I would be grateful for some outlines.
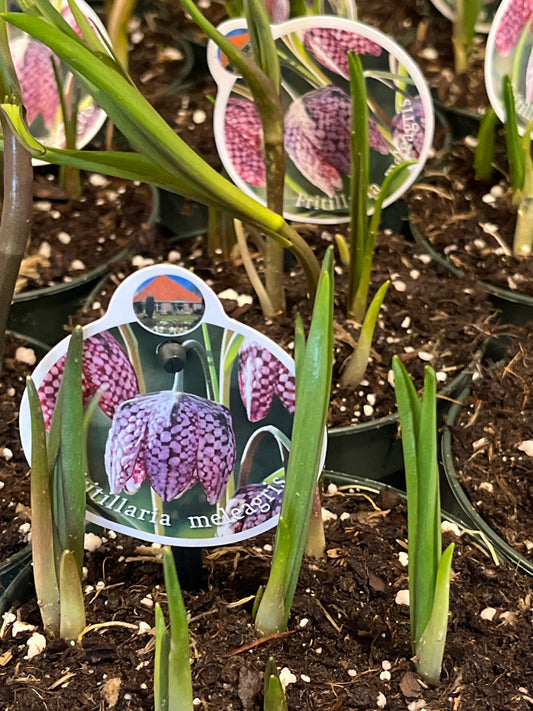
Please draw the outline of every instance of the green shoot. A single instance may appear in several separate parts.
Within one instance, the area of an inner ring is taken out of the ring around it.
[[[468,68],[468,61],[472,48],[473,41],[475,34],[475,27],[479,14],[485,0],[456,0],[455,7],[455,16],[453,26],[453,43],[456,74],[465,74]]]
[[[156,604],[156,644],[154,670],[154,711],[193,711],[193,698],[190,659],[190,645],[188,627],[187,612],[184,604],[172,551],[169,546],[164,546],[163,553],[164,573],[168,604],[170,626],[167,630],[162,609]]]
[[[31,417],[32,442],[31,481],[31,497],[33,544],[33,562],[35,585],[44,628],[48,635],[75,641],[85,626],[85,615],[81,578],[85,524],[85,447],[81,376],[83,337],[82,329],[78,327],[71,336],[65,367],[49,434],[47,436],[38,394],[32,380],[28,379],[27,388]]]
[[[531,132],[533,128],[533,122],[528,123],[522,137],[519,132],[514,95],[510,78],[506,75],[503,81],[503,98],[505,110],[505,128],[511,187],[513,194],[513,202],[517,208],[517,219],[513,243],[513,255],[519,257],[528,257],[531,253],[533,245],[533,167],[531,157]]]
[[[405,368],[396,355],[393,359],[394,380],[400,422],[405,471],[408,509],[408,540],[411,635],[418,673],[433,684],[439,680],[446,636],[449,602],[449,589],[451,565],[454,543],[442,554],[439,478],[437,453],[436,394],[436,378],[432,367],[426,366],[423,398],[419,400],[413,384]]]
[[[489,106],[481,120],[477,140],[477,144],[474,157],[474,164],[476,179],[487,182],[491,179],[493,172],[494,151],[495,137],[495,129],[497,122],[497,115],[492,106]]]
[[[265,671],[264,696],[264,711],[288,711],[285,695],[277,670],[276,664],[273,657],[269,657]]]
[[[331,380],[333,340],[333,257],[331,247],[325,255],[307,343],[301,332],[296,334],[296,409],[294,417],[291,449],[287,469],[285,490],[276,537],[275,547],[269,579],[259,604],[255,622],[256,631],[263,636],[282,631],[286,628],[295,591],[307,538],[319,470],[328,406]]]

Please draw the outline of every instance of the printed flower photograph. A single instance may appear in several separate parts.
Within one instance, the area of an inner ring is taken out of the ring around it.
[[[135,323],[94,334],[84,340],[82,371],[84,404],[96,403],[89,425],[87,486],[88,508],[92,520],[112,527],[117,523],[142,537],[143,533],[174,539],[248,537],[247,531],[274,525],[283,494],[284,468],[288,457],[295,402],[294,376],[270,349],[259,333],[257,340],[214,325],[203,324],[184,335],[163,336]],[[47,428],[50,424],[65,364],[64,355],[51,367],[38,388]],[[181,356],[173,358],[173,347]]]
[[[302,31],[283,35],[276,41],[282,72],[282,99],[284,111],[285,146],[287,159],[285,190],[285,209],[287,216],[293,216],[323,219],[349,216],[349,186],[351,169],[350,146],[352,115],[347,52],[358,52],[361,58],[366,76],[369,108],[369,137],[371,157],[371,178],[370,201],[375,197],[386,174],[393,166],[408,160],[418,160],[423,152],[426,128],[426,119],[421,99],[410,75],[381,45],[361,34],[333,27],[312,27]],[[263,131],[258,111],[245,84],[239,78],[234,83],[224,111],[223,133],[225,152],[237,177],[263,199],[266,194],[266,175],[263,151]]]

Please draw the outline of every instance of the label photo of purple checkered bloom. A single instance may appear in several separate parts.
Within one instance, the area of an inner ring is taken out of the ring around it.
[[[370,164],[369,209],[370,213],[385,176],[401,163],[414,161],[394,185],[385,200],[385,206],[399,198],[421,171],[432,143],[434,121],[433,108],[429,90],[418,67],[401,47],[378,30],[355,21],[334,16],[298,18],[272,26],[281,69],[281,91],[286,159],[284,214],[287,219],[327,224],[349,221],[351,165],[350,140],[354,107],[350,93],[348,53],[358,53],[362,62],[368,95]],[[267,191],[267,174],[264,155],[264,130],[259,113],[249,89],[213,41],[208,44],[208,64],[218,86],[214,115],[215,140],[223,164],[233,181],[243,190],[265,204]],[[245,20],[225,21],[218,29],[240,48],[250,45]]]
[[[72,97],[77,99],[76,120],[76,148],[80,149],[93,139],[105,121],[107,115],[96,103],[84,86],[77,82],[74,76],[48,48],[22,31],[9,26],[8,31],[10,48],[26,111],[25,118],[31,132],[35,139],[49,148],[65,148],[66,144],[63,113],[61,105],[61,92],[69,113],[71,109]],[[110,43],[106,29],[92,8],[83,0],[76,0],[77,5],[98,33]],[[81,32],[77,25],[67,0],[53,0],[52,4],[75,31],[81,36]],[[19,8],[16,2],[8,2],[9,9]],[[33,159],[34,165],[42,164],[42,161]]]
[[[533,120],[533,0],[502,0],[495,17],[487,41],[485,64],[485,80],[487,92],[490,102],[502,122],[505,117],[503,98],[503,79],[506,74],[510,77],[514,93],[518,125],[521,132],[525,131],[528,122]]]
[[[82,372],[83,402],[90,411],[88,428],[86,485],[88,520],[108,528],[151,541],[183,546],[203,546],[230,543],[254,536],[276,525],[282,501],[295,407],[294,362],[283,350],[260,333],[227,317],[218,298],[204,282],[187,270],[170,264],[139,269],[118,288],[104,317],[84,329]],[[52,349],[32,374],[43,410],[45,425],[49,429],[64,370],[68,338]],[[31,459],[30,415],[24,398],[21,408],[21,435],[26,456]]]

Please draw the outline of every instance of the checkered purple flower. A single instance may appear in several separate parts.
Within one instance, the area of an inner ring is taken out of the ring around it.
[[[498,52],[504,57],[509,55],[517,43],[528,22],[531,22],[533,27],[533,0],[513,0],[509,4],[500,21],[496,31],[495,45]]]
[[[102,386],[106,387],[99,401],[99,406],[108,417],[112,418],[120,403],[137,395],[139,391],[138,381],[130,361],[116,339],[106,330],[84,340],[83,347],[82,376],[82,390],[84,403],[99,390]],[[60,358],[50,369],[43,380],[38,391],[46,427],[50,426],[64,370],[66,355]]]
[[[225,139],[230,158],[239,176],[248,184],[262,187],[266,185],[266,175],[262,144],[263,144],[263,129],[257,108],[253,102],[241,98],[231,97],[228,101],[225,117]]]
[[[217,529],[217,536],[234,535],[256,527],[269,520],[280,513],[283,496],[283,487],[260,483],[254,483],[238,489],[227,505],[226,510],[232,521],[225,524]]]
[[[380,56],[382,49],[380,45],[357,33],[335,28],[313,28],[305,31],[303,39],[304,47],[322,64],[328,69],[349,80],[349,69],[347,53],[351,52],[376,56]]]
[[[245,342],[239,353],[239,372],[238,377],[240,394],[250,422],[257,422],[265,418],[271,407],[275,395],[277,395],[283,404],[291,414],[294,414],[295,406],[295,384],[294,377],[289,371],[269,350],[254,342]]]
[[[22,96],[26,112],[26,119],[29,126],[41,115],[46,130],[51,132],[59,116],[60,102],[57,85],[53,70],[52,57],[55,57],[58,67],[60,62],[47,47],[40,43],[25,37],[18,37],[10,43],[13,55],[15,68],[21,88]]]
[[[210,504],[217,504],[232,472],[236,457],[236,445],[230,412],[225,406],[191,394],[171,391],[163,391],[136,397],[121,404],[114,417],[105,448],[105,466],[112,493],[118,494],[124,489],[129,493],[135,493],[146,478],[163,501],[170,501],[180,497],[198,482],[202,485]]]
[[[308,92],[291,104],[285,116],[285,148],[293,163],[307,180],[331,197],[343,187],[342,175],[350,175],[350,146],[352,103],[350,96],[339,87],[331,85]],[[388,154],[390,150],[374,119],[369,118],[369,146],[382,154]]]

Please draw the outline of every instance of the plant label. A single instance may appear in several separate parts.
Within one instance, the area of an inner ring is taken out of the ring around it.
[[[227,317],[217,296],[203,281],[189,271],[173,265],[159,265],[140,270],[125,280],[116,292],[104,317],[84,328],[83,391],[85,400],[100,398],[89,423],[86,473],[88,521],[145,540],[179,546],[221,545],[245,539],[276,526],[280,510],[295,407],[294,362],[281,348],[258,332]],[[50,422],[64,366],[68,337],[49,352],[33,373],[48,427]],[[21,406],[21,436],[26,457],[31,458],[31,429],[26,395]]]
[[[430,92],[420,71],[408,54],[392,40],[378,30],[351,20],[330,16],[296,18],[272,27],[281,69],[281,98],[284,117],[286,164],[284,214],[287,219],[325,224],[349,221],[350,183],[350,142],[352,107],[347,52],[359,52],[365,73],[369,107],[370,167],[370,210],[386,175],[397,165],[405,161],[415,161],[385,200],[385,206],[397,200],[417,177],[426,161],[433,137],[434,115]],[[208,64],[219,87],[214,112],[214,129],[216,144],[224,166],[234,182],[247,193],[266,205],[266,174],[262,123],[249,89],[214,42],[210,41],[208,48]],[[225,21],[218,29],[244,51],[252,52],[244,19]]]
[[[517,119],[520,128],[523,133],[529,121],[533,119],[533,4],[516,0],[503,0],[498,9],[487,40],[485,67],[485,82],[490,102],[500,119],[504,122],[505,114],[503,99],[503,79],[506,74],[511,78],[516,105]]]

